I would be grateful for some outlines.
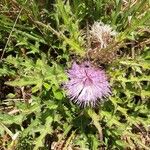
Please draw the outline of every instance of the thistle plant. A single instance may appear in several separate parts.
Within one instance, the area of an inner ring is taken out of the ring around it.
[[[71,100],[75,102],[81,106],[85,107],[86,106],[90,106],[94,107],[98,102],[98,101],[102,101],[102,99],[108,97],[110,94],[111,93],[109,84],[105,73],[104,70],[102,70],[91,65],[90,62],[84,62],[78,65],[78,64],[74,62],[71,69],[68,71],[68,75],[70,80],[66,83],[65,87],[67,91],[67,94]]]
[[[0,0],[0,149],[5,150],[71,150],[75,149],[92,150],[127,150],[149,150],[150,148],[150,83],[150,24],[150,5],[149,0],[75,0],[58,0],[54,1],[46,0]],[[88,28],[86,38],[84,32]]]

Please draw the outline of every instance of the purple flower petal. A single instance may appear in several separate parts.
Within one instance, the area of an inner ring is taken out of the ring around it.
[[[90,106],[95,106],[99,100],[101,100],[105,97],[109,96],[111,94],[110,87],[109,82],[108,84],[107,78],[104,71],[98,68],[93,67],[90,63],[91,62],[85,62],[79,65],[78,64],[74,62],[71,69],[68,71],[68,75],[70,79],[64,86],[67,92],[68,97],[73,101],[80,105],[85,106],[83,107],[87,106],[92,105]]]

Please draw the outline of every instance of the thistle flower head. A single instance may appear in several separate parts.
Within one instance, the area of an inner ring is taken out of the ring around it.
[[[102,22],[95,22],[92,26],[90,32],[91,38],[91,42],[96,44],[96,47],[101,48],[106,48],[109,43],[111,42],[112,38],[113,37],[117,34],[116,31],[113,30],[110,26],[111,25],[106,25]]]
[[[89,106],[95,106],[100,99],[101,101],[103,97],[106,97],[110,95],[111,91],[110,92],[110,87],[108,82],[104,71],[98,68],[93,67],[89,62],[85,62],[81,64],[78,65],[78,64],[74,62],[71,69],[68,71],[68,75],[70,79],[65,85],[65,89],[67,90],[67,94],[70,98],[70,99],[78,104],[84,106],[82,107]]]

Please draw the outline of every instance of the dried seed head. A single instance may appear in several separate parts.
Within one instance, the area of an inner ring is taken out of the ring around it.
[[[109,43],[111,43],[111,42],[114,36],[115,37],[117,33],[117,32],[113,30],[110,26],[111,25],[106,25],[102,22],[95,22],[92,26],[90,31],[90,35],[91,47],[92,49],[99,48],[106,48]]]
[[[113,30],[111,26],[110,25],[106,25],[102,22],[96,22],[91,26],[91,30],[89,31],[90,35],[89,41],[90,45],[90,48],[87,53],[88,53],[88,59],[89,57],[91,61],[98,65],[103,64],[107,64],[112,62],[116,57],[117,48],[115,47],[117,43],[115,40],[115,38],[117,34],[117,32]]]

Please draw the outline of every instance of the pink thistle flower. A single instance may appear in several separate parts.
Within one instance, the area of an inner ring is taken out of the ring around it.
[[[108,84],[107,78],[104,71],[98,68],[93,67],[89,62],[85,62],[79,65],[78,64],[74,62],[71,69],[68,71],[68,75],[70,79],[65,85],[65,89],[67,90],[67,94],[71,100],[83,107],[88,106],[95,106],[99,100],[100,100],[105,97],[109,96],[111,92],[110,89],[109,82]]]

